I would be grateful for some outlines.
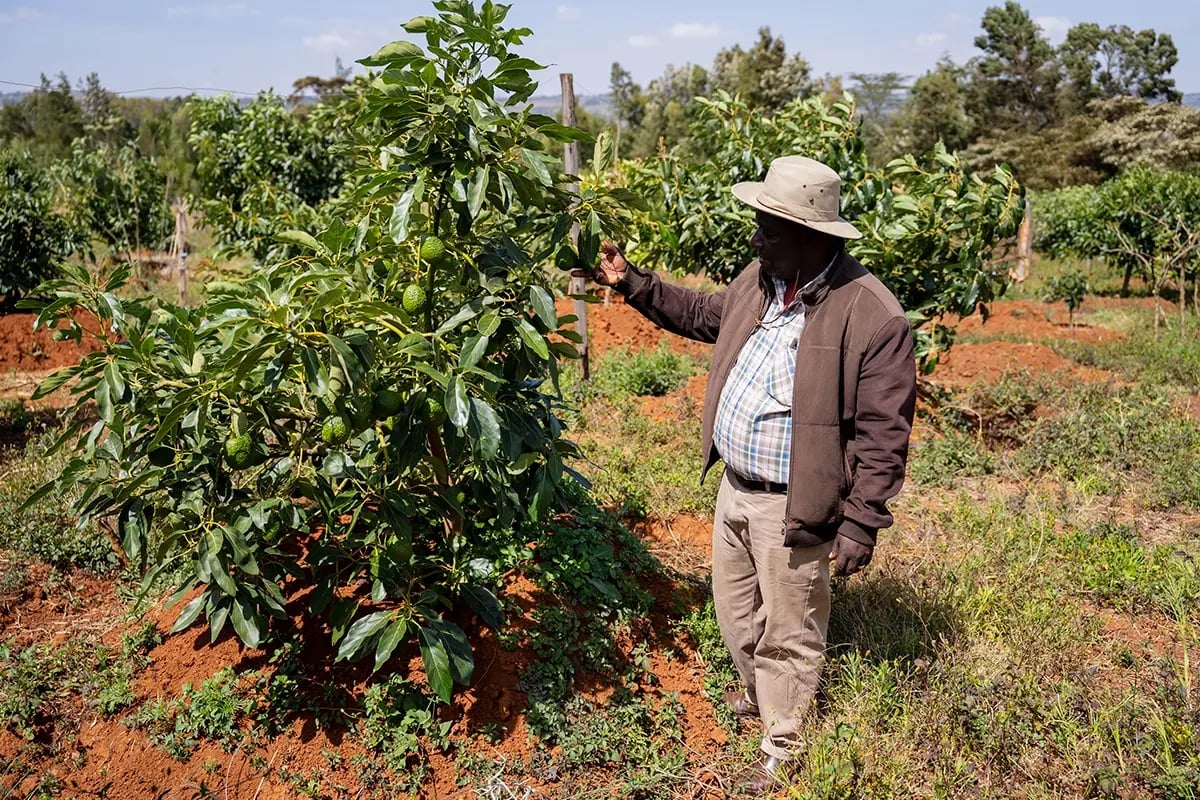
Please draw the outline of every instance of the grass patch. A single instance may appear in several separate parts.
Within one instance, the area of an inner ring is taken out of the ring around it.
[[[119,562],[106,535],[94,524],[79,526],[71,509],[73,498],[52,492],[25,511],[18,511],[24,502],[40,487],[60,474],[71,457],[65,450],[47,457],[46,449],[57,432],[47,432],[27,444],[23,457],[0,464],[0,551],[5,551],[18,561],[40,561],[62,571],[82,569],[97,573],[106,573],[118,568]]]
[[[1139,314],[1139,324],[1129,326],[1125,340],[1097,344],[1066,340],[1055,340],[1050,344],[1056,352],[1081,364],[1113,371],[1133,380],[1159,385],[1177,386],[1192,394],[1200,393],[1200,338],[1195,334],[1200,328],[1200,317],[1189,313],[1188,335],[1180,336],[1177,317],[1173,317],[1155,331],[1150,311]]]
[[[697,373],[699,365],[692,357],[676,352],[664,339],[655,350],[628,350],[624,348],[615,348],[607,352],[597,362],[593,377],[596,391],[611,399],[627,396],[663,396],[680,387],[691,376]]]
[[[110,717],[128,707],[134,700],[131,684],[133,676],[150,663],[147,654],[161,639],[151,623],[135,631],[125,633],[119,652],[102,644],[94,637],[77,637],[58,647],[38,642],[21,648],[9,642],[0,644],[0,724],[27,740],[33,740],[51,728],[67,723],[69,727],[77,727],[84,710]]]

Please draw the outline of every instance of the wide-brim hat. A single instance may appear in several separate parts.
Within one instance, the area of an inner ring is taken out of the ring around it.
[[[851,224],[839,216],[841,179],[835,171],[818,161],[802,156],[784,156],[771,162],[765,180],[760,182],[742,182],[734,185],[731,190],[737,199],[758,210],[842,239],[858,239],[863,235]]]

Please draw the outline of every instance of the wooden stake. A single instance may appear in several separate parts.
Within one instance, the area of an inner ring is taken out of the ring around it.
[[[1019,283],[1024,281],[1028,277],[1032,251],[1032,236],[1031,205],[1028,197],[1025,202],[1024,214],[1018,230],[1017,239],[1017,253],[1016,266],[1012,276],[1013,280]]]
[[[175,214],[175,231],[172,248],[172,253],[177,259],[177,275],[179,298],[180,305],[187,305],[188,279],[186,260],[187,214],[185,200],[178,200],[173,207]]]
[[[583,381],[590,381],[590,365],[587,326],[587,303],[577,298],[574,302],[574,309],[577,317],[576,330],[582,340],[579,346]],[[573,74],[569,73],[560,74],[562,101],[562,121],[565,126],[576,126],[576,100],[573,87]],[[567,142],[564,147],[564,171],[569,175],[578,176],[580,160],[578,142]],[[586,279],[572,276],[570,284],[570,294],[581,295],[586,292]],[[578,250],[580,228],[577,223],[572,225],[570,235],[573,246]],[[578,183],[572,183],[568,188],[578,196],[579,188]]]

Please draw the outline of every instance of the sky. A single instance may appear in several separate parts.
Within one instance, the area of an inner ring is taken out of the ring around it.
[[[40,74],[66,73],[73,82],[94,71],[107,89],[133,95],[162,96],[219,90],[251,94],[270,88],[285,95],[299,76],[332,76],[337,56],[349,67],[387,42],[405,36],[400,26],[406,19],[433,11],[428,0],[344,0],[338,3],[291,0],[108,2],[101,0],[0,0],[0,92],[21,90],[20,84],[37,84]],[[973,44],[985,8],[1003,2],[939,2],[879,0],[836,2],[745,0],[623,0],[587,1],[512,0],[508,23],[534,30],[521,53],[550,67],[539,75],[543,93],[558,94],[558,73],[573,72],[577,95],[606,93],[612,62],[619,61],[643,87],[672,63],[710,66],[717,51],[734,44],[751,45],[764,24],[811,63],[813,75],[896,72],[916,78],[946,55],[959,64],[976,54]],[[1190,0],[1027,0],[1022,3],[1055,44],[1074,23],[1122,24],[1171,34],[1180,54],[1173,75],[1181,92],[1200,92],[1200,3]]]

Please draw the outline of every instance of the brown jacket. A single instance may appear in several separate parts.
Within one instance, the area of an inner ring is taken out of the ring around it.
[[[891,292],[848,253],[842,253],[826,281],[801,294],[807,316],[797,351],[797,381],[793,396],[793,424],[786,518],[782,522],[782,537],[787,546],[811,546],[832,539],[839,533],[864,544],[874,546],[877,530],[893,524],[885,503],[902,488],[915,402],[915,365],[912,334],[903,310]],[[736,357],[757,325],[774,290],[754,260],[724,291],[708,294],[667,284],[653,273],[630,267],[616,288],[643,315],[670,332],[715,345],[703,412],[704,475],[719,457],[712,440],[718,400]]]

